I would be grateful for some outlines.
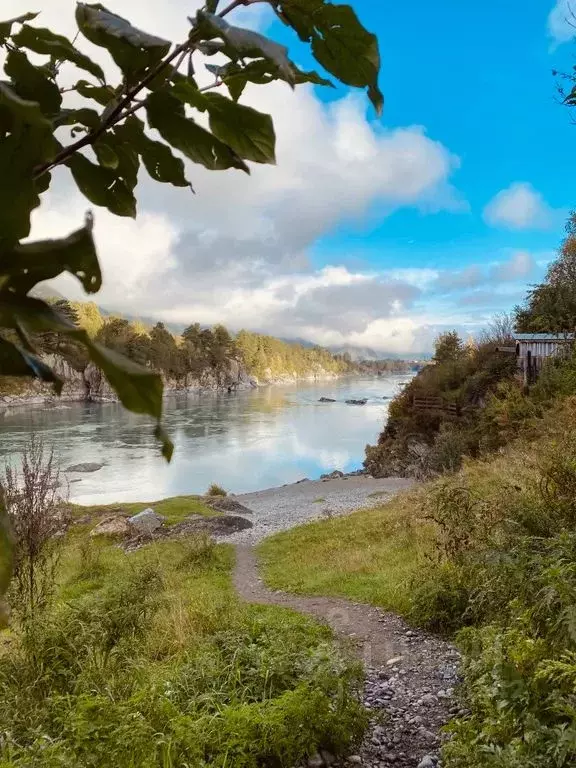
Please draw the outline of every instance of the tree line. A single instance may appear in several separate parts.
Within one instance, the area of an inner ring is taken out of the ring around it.
[[[202,327],[200,323],[191,323],[179,334],[173,334],[161,321],[153,325],[115,315],[105,316],[94,302],[71,302],[65,299],[55,301],[55,309],[85,330],[93,340],[141,365],[163,374],[165,378],[184,383],[188,378],[197,379],[208,373],[221,377],[229,371],[232,361],[242,364],[250,375],[263,380],[289,375],[303,377],[324,371],[337,374],[353,370],[354,366],[345,356],[335,355],[318,346],[308,347],[298,343],[287,342],[274,337],[243,330],[234,335],[225,326],[218,324],[212,327]],[[64,357],[74,369],[82,370],[89,362],[81,344],[76,344],[65,335],[50,332],[39,335],[38,345],[44,354],[56,354]]]

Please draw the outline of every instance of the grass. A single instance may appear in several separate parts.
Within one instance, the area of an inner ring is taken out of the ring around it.
[[[319,503],[323,503],[327,500],[323,497],[321,497],[314,500],[313,503],[317,504]]]
[[[32,644],[15,628],[0,634],[0,720],[5,738],[0,741],[0,765],[12,768],[57,768],[68,764],[81,768],[171,768],[176,766],[257,768],[263,765],[296,765],[321,748],[345,754],[362,735],[366,718],[357,698],[361,683],[361,669],[335,641],[329,628],[284,608],[249,605],[238,600],[232,585],[233,547],[215,544],[206,537],[156,541],[129,555],[109,541],[89,539],[89,524],[73,526],[66,536],[58,576],[55,604],[32,629]]]
[[[357,601],[369,603],[399,612],[408,610],[410,583],[425,555],[432,547],[433,532],[431,527],[417,515],[422,492],[418,490],[400,495],[382,507],[356,512],[348,516],[312,522],[268,538],[259,545],[258,552],[265,580],[270,587],[302,594],[342,596]]]
[[[173,525],[181,522],[190,515],[197,515],[212,516],[222,514],[211,508],[200,496],[194,495],[170,497],[156,502],[130,502],[118,504],[84,506],[74,504],[70,505],[72,513],[75,517],[89,516],[93,518],[100,518],[115,515],[132,516],[149,507],[153,508],[155,512],[165,517],[166,525]]]

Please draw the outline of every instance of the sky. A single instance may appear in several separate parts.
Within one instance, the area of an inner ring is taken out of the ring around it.
[[[293,92],[285,83],[248,87],[241,101],[273,115],[277,136],[277,166],[253,166],[250,178],[239,171],[211,172],[190,164],[189,172],[196,194],[152,182],[142,172],[137,190],[140,211],[136,220],[117,218],[100,208],[94,210],[96,240],[104,274],[104,288],[95,300],[109,309],[179,323],[223,323],[235,331],[242,327],[326,345],[352,344],[394,354],[427,353],[439,331],[456,327],[464,336],[478,332],[495,313],[512,310],[531,285],[541,280],[560,243],[568,213],[576,204],[572,181],[576,176],[576,126],[568,110],[559,103],[552,70],[569,71],[576,63],[570,5],[567,1],[488,0],[481,5],[453,0],[388,3],[377,0],[351,0],[360,19],[379,39],[382,61],[381,86],[387,103],[379,119],[361,90],[300,86]],[[66,169],[59,169],[41,207],[34,213],[32,238],[62,236],[81,225],[89,204],[76,192]],[[185,37],[188,17],[201,4],[200,0],[164,0],[161,5],[133,0],[109,0],[107,6],[142,29],[178,42]],[[228,20],[254,28],[288,46],[293,60],[304,68],[316,67],[306,47],[276,19],[265,2],[240,11]],[[74,29],[73,0],[38,0],[33,5],[43,13],[34,23],[71,35]],[[69,298],[86,298],[71,277],[57,284]],[[22,0],[2,0],[3,17],[23,12]],[[78,43],[102,62],[108,60],[88,43]]]

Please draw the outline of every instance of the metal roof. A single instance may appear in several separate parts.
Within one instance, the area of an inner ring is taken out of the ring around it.
[[[565,332],[567,333],[520,333],[514,334],[515,341],[546,341],[555,342],[569,341],[574,339],[574,333]]]

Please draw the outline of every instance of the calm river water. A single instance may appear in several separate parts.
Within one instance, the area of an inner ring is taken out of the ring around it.
[[[0,463],[17,453],[31,430],[41,434],[55,449],[63,468],[83,462],[103,463],[104,467],[93,473],[67,473],[71,499],[80,503],[109,503],[117,501],[152,501],[173,495],[203,492],[214,482],[237,494],[293,482],[304,477],[316,478],[322,473],[336,469],[350,471],[361,467],[365,445],[375,441],[386,420],[389,400],[408,377],[404,375],[381,378],[350,379],[285,386],[276,386],[235,393],[176,396],[166,401],[165,424],[176,446],[172,464],[165,464],[154,441],[150,420],[129,413],[117,404],[64,403],[53,407],[26,406],[0,413]],[[369,398],[365,406],[346,405],[344,399]],[[321,396],[337,399],[335,403],[318,403]]]

